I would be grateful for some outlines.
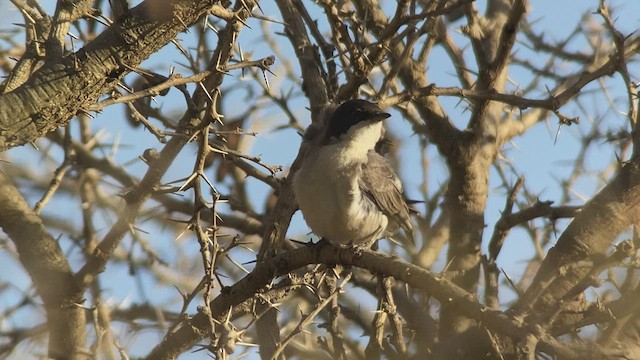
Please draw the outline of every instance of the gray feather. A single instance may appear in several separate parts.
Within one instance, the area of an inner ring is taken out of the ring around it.
[[[397,225],[401,227],[412,242],[414,240],[409,208],[403,196],[403,191],[401,182],[389,162],[382,156],[374,151],[369,151],[368,156],[368,162],[362,165],[363,176],[360,177],[359,184],[362,193],[370,199],[378,208],[382,212]]]

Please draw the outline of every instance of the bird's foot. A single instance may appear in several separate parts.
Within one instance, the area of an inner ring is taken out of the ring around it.
[[[318,241],[314,243],[312,238],[310,238],[309,241],[301,241],[293,239],[290,239],[288,240],[294,243],[306,246],[314,246],[323,245],[329,243],[325,238],[322,238],[318,240]]]

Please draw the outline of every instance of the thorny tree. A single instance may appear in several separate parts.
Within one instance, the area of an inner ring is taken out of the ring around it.
[[[621,30],[617,19],[638,19],[638,14],[595,2],[560,37],[531,18],[527,0],[449,1],[296,0],[254,1],[148,0],[129,8],[126,1],[60,0],[49,10],[33,0],[11,0],[13,11],[24,19],[22,25],[3,24],[1,65],[6,77],[0,89],[0,225],[3,229],[0,343],[1,357],[46,356],[57,359],[146,357],[165,360],[200,349],[194,357],[256,355],[255,343],[262,358],[349,358],[532,359],[639,358],[640,295],[637,222],[640,216],[640,139],[637,90],[640,36],[631,29]],[[355,97],[368,98],[394,113],[389,136],[396,135],[387,157],[400,166],[409,196],[422,201],[414,218],[417,243],[380,241],[378,252],[309,244],[303,225],[287,233],[296,206],[289,182],[304,151],[291,163],[269,154],[297,148],[308,119],[316,122],[326,105]],[[522,148],[529,160],[514,160],[513,145],[547,124],[552,136],[536,135],[535,146]],[[512,255],[529,261],[521,272],[499,271]],[[558,175],[541,177],[535,171],[567,157]],[[255,146],[273,135],[281,145],[262,148],[263,160]],[[540,10],[550,15],[555,6]]]

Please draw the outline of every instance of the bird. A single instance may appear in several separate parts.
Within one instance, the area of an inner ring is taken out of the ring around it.
[[[378,240],[385,237],[389,238],[401,227],[409,239],[413,241],[413,234],[409,208],[403,196],[402,184],[390,163],[381,155],[375,151],[376,144],[383,138],[383,121],[391,116],[374,103],[360,99],[352,99],[345,102],[320,117],[320,124],[312,124],[304,134],[302,147],[305,152],[304,157],[292,180],[293,193],[304,218],[313,233],[331,243],[364,247],[370,247]]]

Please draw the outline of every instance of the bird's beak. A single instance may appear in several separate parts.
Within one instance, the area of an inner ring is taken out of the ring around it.
[[[373,112],[368,115],[368,119],[372,121],[381,121],[391,116],[392,115],[383,111],[375,111],[377,112]]]

